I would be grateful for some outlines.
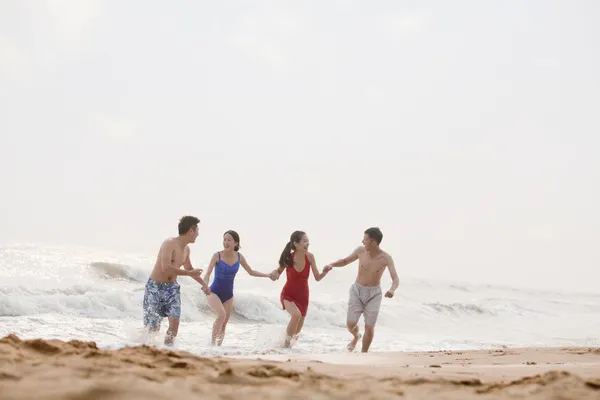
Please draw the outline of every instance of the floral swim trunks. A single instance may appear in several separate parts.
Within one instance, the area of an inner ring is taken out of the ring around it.
[[[144,318],[144,326],[158,327],[164,317],[180,318],[181,309],[180,286],[177,282],[159,282],[149,279],[146,285],[143,302]]]

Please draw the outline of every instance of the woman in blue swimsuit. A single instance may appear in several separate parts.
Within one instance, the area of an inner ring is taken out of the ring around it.
[[[216,319],[213,326],[212,335],[212,344],[220,346],[223,340],[225,332],[225,328],[230,316],[233,306],[233,289],[235,277],[239,269],[240,265],[247,271],[249,275],[257,277],[267,277],[274,281],[278,277],[273,273],[267,274],[255,271],[249,266],[242,254],[238,252],[240,245],[239,235],[235,231],[229,230],[223,236],[223,250],[214,254],[210,261],[204,280],[209,283],[211,272],[215,269],[215,276],[210,288],[211,292],[207,297],[209,306],[216,315]]]

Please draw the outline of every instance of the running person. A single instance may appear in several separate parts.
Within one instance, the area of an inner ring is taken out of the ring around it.
[[[311,268],[316,281],[320,281],[332,269],[331,266],[325,267],[322,273],[319,273],[315,260],[314,255],[308,252],[309,242],[307,235],[301,231],[296,231],[292,233],[290,240],[286,245],[279,259],[279,266],[275,271],[277,279],[285,268],[287,280],[281,292],[280,299],[283,309],[289,313],[291,318],[286,330],[285,346],[290,348],[292,339],[297,339],[302,328],[307,312],[309,300],[309,289],[308,280]]]
[[[250,267],[242,254],[238,252],[240,245],[240,239],[238,233],[232,230],[228,230],[223,237],[223,251],[217,252],[211,258],[204,280],[209,283],[211,272],[215,269],[215,276],[210,288],[210,293],[207,300],[210,308],[216,315],[216,319],[213,325],[211,344],[220,346],[224,338],[226,326],[229,320],[233,306],[233,294],[234,281],[240,265],[247,271],[249,275],[256,277],[266,277],[276,280],[276,273],[266,274],[254,270]]]
[[[193,268],[190,259],[190,250],[188,245],[195,242],[198,235],[198,225],[200,220],[193,216],[185,216],[180,219],[178,226],[178,236],[164,240],[161,246],[152,272],[145,286],[143,305],[144,314],[143,319],[144,326],[152,332],[159,332],[162,319],[168,316],[169,326],[164,341],[165,345],[172,345],[178,332],[181,309],[180,286],[177,281],[177,276],[184,275],[190,276],[200,284],[204,292],[208,294],[209,288],[200,276],[203,270]]]
[[[399,280],[392,257],[379,247],[383,237],[382,233],[379,228],[373,227],[366,230],[362,242],[364,246],[356,248],[348,257],[336,261],[325,267],[343,267],[359,259],[359,266],[356,280],[349,290],[349,295],[347,315],[347,328],[354,337],[347,347],[349,351],[353,351],[360,337],[358,326],[358,320],[364,313],[365,334],[362,340],[362,352],[367,353],[374,336],[374,329],[377,319],[382,299],[382,294],[380,283],[384,270],[388,267],[392,282],[391,288],[385,294],[385,298],[392,298],[399,284]]]

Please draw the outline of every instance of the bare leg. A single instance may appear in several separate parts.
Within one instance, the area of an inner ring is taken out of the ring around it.
[[[362,342],[362,351],[363,353],[367,353],[372,342],[374,335],[374,326],[365,324],[365,333]]]
[[[212,292],[207,298],[208,305],[211,309],[216,315],[216,319],[213,325],[211,343],[215,346],[217,338],[220,334],[224,322],[226,317],[226,312],[221,301],[219,297]]]
[[[298,325],[302,316],[300,312],[295,303],[285,300],[284,299],[284,304],[286,311],[290,314],[291,318],[286,330],[286,334],[285,347],[291,347],[291,340],[298,330]]]
[[[178,318],[168,317],[169,325],[165,337],[164,344],[169,346],[174,344],[175,337],[177,336],[180,319]]]
[[[359,332],[358,325],[358,321],[352,321],[348,320],[347,323],[347,328],[349,332],[353,335],[353,339],[352,340],[347,346],[348,351],[352,352],[355,348],[357,344],[359,339],[361,338],[361,334]]]
[[[218,334],[217,341],[217,346],[221,346],[222,343],[225,335],[225,330],[231,314],[233,306],[233,298],[232,298],[223,303],[223,307],[225,311],[225,319],[222,325],[220,333]]]
[[[301,316],[299,321],[298,324],[296,331],[294,335],[294,339],[298,339],[299,334],[301,331],[302,330],[305,318],[305,316]]]
[[[362,342],[362,352],[367,353],[372,342],[374,335],[374,330],[377,319],[382,298],[381,293],[378,293],[369,300],[365,306],[364,314],[365,332]]]

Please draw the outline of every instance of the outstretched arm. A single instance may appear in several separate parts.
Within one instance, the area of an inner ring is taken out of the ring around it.
[[[276,277],[273,272],[269,274],[267,274],[257,271],[253,270],[248,264],[244,256],[242,254],[241,257],[240,263],[249,275],[256,277],[266,277],[270,278],[275,281]]]
[[[182,269],[173,265],[172,264],[173,255],[175,251],[175,242],[170,240],[165,240],[161,246],[160,254],[161,254],[160,260],[162,272],[172,273],[176,275],[183,275],[195,277],[199,277],[202,271],[198,269]]]
[[[193,271],[194,269],[191,262],[189,249],[188,248],[188,253],[185,260],[183,265],[184,269],[189,271]],[[203,290],[206,290],[208,287],[206,283],[201,277],[200,275],[196,276],[191,277],[195,280],[202,286]],[[199,270],[201,275],[202,270],[200,269]]]
[[[315,258],[313,254],[309,252],[308,256],[308,259],[310,263],[312,271],[316,281],[319,281],[324,278],[327,274],[332,268],[333,267],[329,266],[324,267],[324,269],[322,273],[320,273],[316,264]]]
[[[392,257],[388,255],[388,267],[392,282],[391,289],[386,292],[385,297],[389,298],[393,297],[395,291],[399,285],[399,277],[398,277]]]
[[[332,263],[328,264],[328,266],[333,267],[343,267],[357,260],[359,256],[360,253],[364,251],[364,247],[360,246],[362,247],[357,247],[349,256],[342,259],[340,259]]]

